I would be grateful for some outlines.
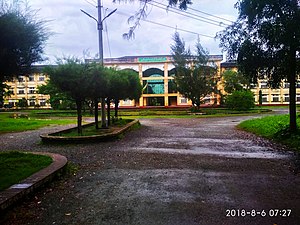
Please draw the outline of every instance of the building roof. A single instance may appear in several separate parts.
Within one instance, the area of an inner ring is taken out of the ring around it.
[[[237,61],[236,60],[232,60],[230,61],[222,62],[220,66],[222,67],[220,68],[236,68],[237,66]]]
[[[154,63],[171,62],[173,61],[172,56],[173,55],[140,55],[136,56],[126,56],[115,58],[104,58],[104,64],[109,64],[136,63]],[[223,59],[223,55],[209,55],[209,59],[213,61],[222,61]],[[100,60],[96,59],[88,59],[85,61],[90,62],[97,62]]]

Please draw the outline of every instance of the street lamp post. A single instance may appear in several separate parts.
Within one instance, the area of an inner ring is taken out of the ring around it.
[[[99,61],[102,66],[103,66],[104,61],[103,58],[103,39],[102,35],[103,27],[102,22],[101,7],[101,0],[98,0],[98,24],[97,22],[98,28],[98,37],[99,55]],[[101,99],[101,124],[102,128],[106,128],[107,126],[106,120],[105,103],[105,99],[103,96]],[[98,106],[99,105],[95,106],[98,107]],[[110,116],[109,114],[108,116]]]
[[[116,12],[117,9],[116,9],[111,12],[106,16],[102,19],[102,15],[101,11],[102,9],[101,0],[98,0],[97,4],[98,12],[98,19],[97,19],[89,14],[83,10],[81,10],[82,12],[88,16],[93,19],[97,22],[98,35],[99,57],[99,62],[103,67],[104,62],[103,57],[103,40],[102,36],[103,26],[103,21],[115,12]],[[101,114],[102,128],[106,128],[107,126],[106,120],[105,103],[105,98],[101,98]],[[95,110],[98,111],[98,103],[96,100],[95,105]],[[97,114],[94,116],[98,118],[98,115]],[[95,122],[97,123],[97,119]]]

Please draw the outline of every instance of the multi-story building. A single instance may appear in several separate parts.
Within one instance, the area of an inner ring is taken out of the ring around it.
[[[138,72],[140,77],[141,82],[143,86],[143,93],[138,103],[133,100],[122,101],[120,104],[122,106],[136,106],[140,107],[149,106],[189,106],[192,104],[190,100],[185,98],[176,91],[175,88],[174,78],[175,74],[174,64],[170,55],[157,55],[155,56],[129,56],[118,58],[112,58],[104,59],[104,65],[109,66],[117,67],[120,69],[132,69]],[[220,64],[223,59],[223,55],[211,55],[209,59],[209,64],[217,66],[218,70],[217,78],[220,76]],[[205,97],[205,104],[214,104],[217,100],[217,96],[212,93],[212,95]]]
[[[174,80],[175,71],[171,55],[156,55],[154,56],[127,56],[119,58],[110,58],[104,59],[104,64],[107,66],[113,66],[122,69],[132,69],[138,72],[143,88],[143,93],[138,102],[131,100],[124,100],[120,102],[120,107],[135,107],[158,106],[162,106],[166,107],[173,106],[191,106],[191,101],[183,97],[180,93],[176,92]],[[5,105],[8,107],[15,107],[17,102],[24,97],[27,100],[29,107],[33,107],[50,108],[49,100],[50,96],[37,93],[37,87],[46,83],[48,76],[42,73],[43,66],[35,66],[34,69],[35,72],[26,76],[20,76],[12,81],[7,83],[10,87],[11,95],[5,98]],[[253,84],[251,89],[255,96],[255,100],[258,105],[259,99],[259,92],[261,89],[263,104],[273,105],[278,104],[289,104],[289,83],[282,81],[281,87],[277,89],[272,89],[268,87],[267,80],[258,80],[258,84]],[[237,70],[237,66],[235,62],[221,62],[223,59],[222,55],[211,55],[209,62],[217,66],[218,70],[217,78],[221,80],[221,75],[224,70]],[[204,100],[206,105],[212,105],[219,102],[219,96],[212,93],[211,95],[206,97]],[[297,84],[297,102],[300,103],[300,79]],[[222,91],[222,86],[219,85],[218,89]]]
[[[261,90],[262,98],[262,104],[267,105],[284,105],[289,104],[289,84],[286,80],[282,80],[279,88],[275,89],[269,87],[267,79],[258,79],[257,83],[255,84],[251,84],[251,90],[254,94],[256,104],[259,104],[259,93]],[[221,63],[221,73],[226,70],[233,70],[237,71],[237,66],[236,62],[225,62]],[[300,79],[298,79],[296,89],[296,102],[300,104]]]
[[[48,101],[50,97],[49,95],[38,94],[37,90],[38,86],[45,84],[49,77],[45,74],[42,73],[43,66],[34,66],[33,70],[34,72],[26,76],[19,76],[11,81],[6,83],[9,86],[10,96],[6,97],[4,102],[4,106],[9,108],[16,107],[18,102],[22,99],[26,99],[29,107],[33,108],[36,107],[46,108],[50,108],[51,106]]]

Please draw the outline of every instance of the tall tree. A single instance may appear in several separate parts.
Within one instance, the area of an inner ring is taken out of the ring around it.
[[[82,108],[84,100],[90,95],[91,80],[88,71],[89,65],[85,64],[81,62],[77,59],[70,58],[58,61],[58,66],[54,67],[50,67],[45,68],[45,72],[50,76],[51,82],[58,87],[59,90],[64,92],[73,99],[75,100],[77,109],[77,120],[78,134],[82,134]]]
[[[192,55],[190,50],[185,48],[185,43],[180,37],[178,33],[176,32],[173,39],[175,43],[171,47],[172,55],[174,60],[174,64],[176,69],[175,78],[175,83],[176,81],[178,91],[185,97],[191,99],[192,103],[199,109],[201,103],[204,97],[216,90],[216,82],[215,78],[217,70],[215,66],[209,66],[208,63],[209,58],[208,53],[204,50],[199,42],[196,45],[196,55]]]
[[[90,83],[89,98],[94,101],[94,107],[95,126],[97,130],[99,128],[98,121],[98,106],[100,97],[105,99],[108,95],[109,81],[109,69],[104,67],[103,65],[95,64],[95,63],[89,65],[89,69],[88,73],[90,74]],[[106,121],[102,121],[102,127],[106,127]]]
[[[45,22],[37,19],[34,12],[26,5],[22,6],[20,1],[16,1],[12,4],[9,4],[9,1],[3,0],[0,6],[0,82],[2,83],[10,79],[15,76],[22,74],[28,74],[31,70],[31,66],[33,63],[42,61],[43,59],[42,55],[44,46],[49,34],[45,28]],[[3,99],[0,95],[0,107],[3,103]]]
[[[290,84],[289,92],[290,98],[289,108],[290,116],[290,129],[293,133],[297,130],[296,117],[296,76],[299,71],[299,66],[300,48],[300,4],[299,0],[239,0],[235,6],[239,11],[239,16],[236,22],[225,30],[217,35],[221,41],[221,45],[228,53],[228,57],[232,59],[236,58],[241,72],[253,82],[257,83],[257,78],[267,78],[271,87],[278,87],[282,79],[286,79]]]

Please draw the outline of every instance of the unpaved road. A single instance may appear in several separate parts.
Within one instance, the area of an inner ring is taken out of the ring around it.
[[[48,128],[37,131],[0,135],[1,150],[45,151],[59,153],[66,156],[72,162],[80,167],[76,175],[55,183],[18,206],[2,217],[0,223],[4,225],[13,224],[51,225],[55,224],[64,225],[82,224],[87,225],[139,225],[215,225],[232,225],[236,224],[247,225],[295,225],[300,224],[300,174],[294,173],[294,155],[285,149],[249,134],[237,130],[233,127],[246,117],[227,117],[223,118],[177,119],[143,119],[141,128],[130,132],[120,141],[79,145],[52,146],[39,144],[38,134],[45,132]]]

